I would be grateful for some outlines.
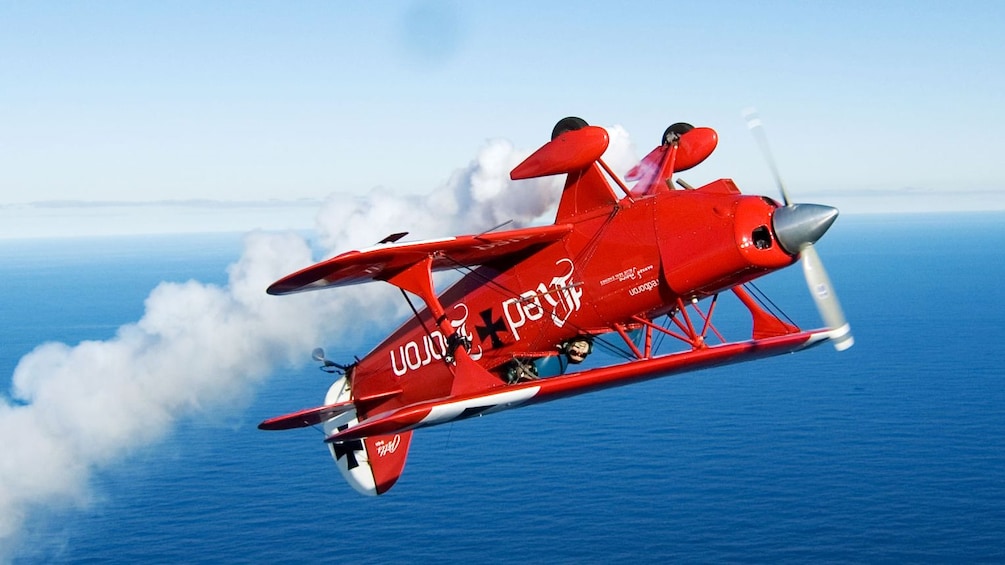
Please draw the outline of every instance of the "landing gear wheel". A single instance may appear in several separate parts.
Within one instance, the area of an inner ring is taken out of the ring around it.
[[[553,130],[551,138],[553,140],[562,134],[569,131],[578,130],[589,125],[586,121],[578,117],[567,117],[558,121]]]
[[[671,144],[675,141],[682,135],[695,128],[690,124],[682,122],[671,124],[665,131],[661,143],[665,145]]]

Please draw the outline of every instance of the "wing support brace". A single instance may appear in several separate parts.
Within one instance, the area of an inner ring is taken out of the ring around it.
[[[795,333],[801,330],[797,327],[783,321],[776,316],[769,313],[759,306],[750,294],[740,286],[732,287],[733,292],[748,309],[751,313],[753,325],[752,332],[752,338],[756,340],[766,338]]]
[[[447,349],[444,353],[444,359],[454,374],[451,394],[459,394],[480,391],[500,385],[501,381],[492,375],[470,358],[468,352],[471,346],[470,340],[459,333],[459,328],[455,328],[451,325],[444,308],[436,295],[433,284],[432,271],[434,256],[429,254],[423,259],[416,262],[396,273],[387,277],[386,282],[421,298],[428,308],[437,327],[446,338]]]
[[[456,330],[449,323],[444,308],[434,293],[432,277],[432,268],[433,258],[428,254],[425,258],[388,277],[386,281],[401,289],[411,293],[421,298],[429,309],[437,326],[444,336],[448,336],[448,342],[457,341]]]
[[[617,332],[636,359],[645,360],[653,358],[653,333],[658,332],[689,345],[693,351],[709,348],[707,340],[710,332],[722,343],[728,343],[712,323],[712,319],[718,299],[717,293],[712,299],[706,311],[702,311],[696,299],[688,303],[678,297],[676,309],[670,317],[670,321],[680,331],[675,331],[669,327],[663,327],[641,316],[633,316],[631,324],[613,324],[612,328]],[[750,312],[752,319],[752,340],[760,340],[798,333],[801,331],[797,326],[782,321],[779,317],[763,309],[750,294],[739,285],[731,289],[740,301]],[[644,342],[641,350],[627,331],[630,327],[642,328],[644,332]],[[689,306],[693,309],[698,319],[693,320],[688,313]],[[701,324],[700,330],[697,324],[700,320]]]

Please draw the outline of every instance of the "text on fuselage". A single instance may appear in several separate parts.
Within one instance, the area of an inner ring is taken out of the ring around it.
[[[415,370],[442,358],[447,350],[447,340],[439,330],[434,330],[416,340],[411,340],[395,349],[391,348],[390,355],[392,370],[396,376],[402,376],[410,370]],[[461,318],[450,320],[450,324],[460,337],[471,339],[471,334],[467,327],[468,309],[465,304],[459,303],[453,309],[463,311]],[[482,355],[481,346],[473,347],[469,353],[472,360],[479,360]]]
[[[575,267],[572,259],[564,258],[556,262],[562,273],[552,278],[549,283],[542,282],[534,289],[521,293],[519,298],[511,298],[502,303],[503,312],[509,329],[515,340],[520,341],[519,329],[530,321],[536,321],[549,314],[554,325],[559,328],[563,327],[571,315],[581,309],[583,292],[581,285],[571,283]]]

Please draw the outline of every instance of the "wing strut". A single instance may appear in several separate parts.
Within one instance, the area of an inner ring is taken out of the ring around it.
[[[480,392],[496,386],[501,386],[502,382],[471,359],[468,352],[471,346],[470,339],[461,335],[460,329],[452,326],[445,311],[434,290],[432,277],[433,255],[426,255],[425,258],[388,277],[385,281],[421,298],[429,309],[435,323],[440,331],[446,338],[447,349],[443,356],[454,375],[451,391],[452,395]]]
[[[703,311],[696,300],[688,302],[678,298],[676,307],[669,317],[667,328],[641,316],[633,316],[628,324],[612,324],[612,328],[623,340],[637,360],[647,360],[653,358],[654,352],[653,336],[660,334],[671,337],[689,346],[693,352],[710,347],[708,340],[709,334],[713,334],[721,343],[728,343],[712,322],[712,319],[718,299],[718,293],[711,298],[707,311]],[[802,330],[792,324],[787,323],[758,305],[754,298],[740,286],[731,289],[752,315],[752,337],[754,341],[798,333]],[[637,329],[644,330],[642,349],[628,332]],[[688,314],[689,308],[693,310],[695,314]],[[671,322],[676,329],[670,327]]]

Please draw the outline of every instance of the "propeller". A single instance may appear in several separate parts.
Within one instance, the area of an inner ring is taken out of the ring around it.
[[[815,204],[792,204],[782,180],[769,145],[762,121],[755,110],[746,110],[744,114],[749,128],[757,141],[763,155],[768,164],[785,205],[775,210],[772,222],[776,237],[783,248],[790,253],[799,255],[807,285],[822,319],[830,331],[830,338],[836,350],[841,351],[848,349],[854,344],[854,338],[827,273],[813,244],[828,230],[838,216],[838,210],[833,207]]]

